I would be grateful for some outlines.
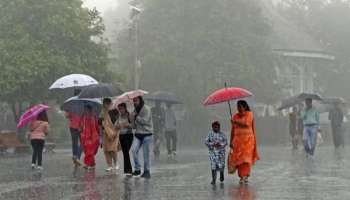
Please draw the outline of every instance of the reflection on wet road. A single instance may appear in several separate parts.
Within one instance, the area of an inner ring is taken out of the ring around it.
[[[11,157],[6,156],[0,159],[0,199],[40,199],[91,199],[95,200],[104,199],[140,200],[155,199],[172,199],[176,200],[197,199],[240,199],[244,200],[267,199],[349,199],[350,172],[349,167],[350,162],[346,159],[347,152],[334,152],[333,147],[322,147],[318,149],[315,159],[307,159],[301,151],[293,152],[289,149],[284,147],[261,147],[262,160],[255,166],[249,186],[239,186],[237,176],[226,176],[225,184],[210,185],[209,161],[205,150],[187,150],[179,153],[177,161],[168,161],[165,157],[153,162],[152,179],[146,180],[139,178],[129,178],[119,174],[108,174],[104,172],[105,163],[101,154],[98,158],[98,166],[95,172],[86,172],[82,169],[75,169],[71,166],[69,152],[62,152],[44,156],[44,171],[41,173],[31,170],[29,166],[31,156]]]

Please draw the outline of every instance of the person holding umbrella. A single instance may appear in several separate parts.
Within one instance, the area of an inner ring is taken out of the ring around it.
[[[132,167],[130,159],[130,155],[129,152],[132,145],[134,136],[133,135],[129,112],[128,112],[126,103],[122,103],[118,105],[118,110],[120,114],[118,119],[116,123],[116,128],[120,129],[120,133],[119,137],[123,155],[124,165],[124,172],[127,176],[132,174]]]
[[[41,170],[43,169],[42,164],[42,154],[45,142],[45,139],[48,134],[49,130],[49,123],[47,114],[45,110],[38,115],[36,120],[31,123],[30,128],[30,137],[31,145],[33,149],[32,160],[32,164],[31,166],[33,170],[37,165],[37,169]]]
[[[29,139],[30,139],[33,150],[32,159],[32,163],[31,168],[35,169],[37,163],[37,168],[42,171],[42,154],[44,146],[46,136],[47,136],[49,129],[49,124],[47,115],[46,110],[49,109],[49,106],[43,104],[39,104],[32,107],[22,114],[17,125],[17,129],[23,128],[24,127],[29,124],[30,124],[30,130]]]
[[[343,126],[344,118],[344,114],[343,110],[341,106],[341,102],[335,102],[332,106],[332,108],[329,113],[329,119],[331,122],[331,126],[333,138],[333,141],[335,148],[343,147],[345,146],[344,141],[344,135]]]
[[[237,103],[237,108],[238,112],[233,117],[231,121],[232,122],[232,126],[230,144],[231,151],[230,152],[228,162],[228,167],[229,173],[233,174],[237,169],[240,179],[239,184],[248,184],[248,177],[250,176],[252,167],[259,158],[258,149],[257,151],[256,131],[254,115],[249,106],[247,102],[243,100],[239,100]]]
[[[150,157],[151,145],[153,141],[153,124],[151,111],[149,107],[145,104],[143,98],[140,96],[133,98],[133,101],[135,109],[131,116],[133,127],[135,130],[135,135],[134,146],[132,151],[134,160],[134,170],[133,175],[138,177],[141,173],[141,165],[139,159],[139,152],[142,146],[143,149],[144,163],[144,171],[141,177],[146,178],[151,178],[150,169]]]
[[[163,133],[164,135],[165,116],[165,112],[161,105],[161,102],[159,101],[155,101],[155,108],[154,106],[151,110],[152,114],[152,118],[154,127],[154,149],[153,149],[155,157],[158,158],[160,154],[160,149],[162,138]]]
[[[100,144],[99,131],[98,119],[91,105],[87,104],[86,106],[85,104],[85,110],[82,118],[81,125],[81,143],[83,147],[84,153],[84,168],[89,170],[90,169],[94,169],[96,164],[95,161],[95,155],[97,154],[99,145]]]
[[[167,109],[165,111],[165,133],[167,149],[169,158],[176,155],[177,136],[176,129],[176,117],[174,112],[172,109],[172,104],[168,103],[166,105]]]
[[[112,101],[110,98],[104,98],[103,101],[103,108],[101,122],[102,127],[103,131],[103,148],[105,156],[105,157],[108,167],[106,170],[108,172],[112,171],[114,168],[118,171],[119,167],[117,163],[117,155],[119,147],[119,135],[120,129],[116,129],[114,125],[114,124],[117,120],[119,113],[112,110],[111,111]]]
[[[304,148],[307,154],[313,157],[316,146],[317,139],[317,135],[320,130],[320,117],[319,113],[316,108],[313,107],[313,102],[312,98],[307,98],[305,101],[305,106],[306,104],[305,110],[301,112],[301,117],[303,121],[304,128],[303,137]]]

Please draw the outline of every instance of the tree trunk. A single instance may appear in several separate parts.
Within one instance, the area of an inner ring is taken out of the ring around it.
[[[11,104],[10,102],[14,118],[15,124],[17,125],[19,121],[22,111],[23,113],[22,107],[22,103],[16,102],[12,102]],[[16,131],[17,137],[21,142],[25,142],[25,130],[26,132],[25,128],[20,128],[22,129],[17,129]]]

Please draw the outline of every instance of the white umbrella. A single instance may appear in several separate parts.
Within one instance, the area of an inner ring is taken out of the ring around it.
[[[49,89],[51,90],[53,89],[57,89],[76,88],[83,87],[91,85],[98,84],[98,81],[97,81],[93,78],[90,76],[82,74],[71,74],[60,78],[53,83],[50,87]]]
[[[134,98],[148,94],[148,92],[143,90],[132,90],[134,91],[129,91],[124,93],[116,98],[113,104],[114,104],[114,107],[117,107],[119,104],[124,103],[125,103],[132,100]]]

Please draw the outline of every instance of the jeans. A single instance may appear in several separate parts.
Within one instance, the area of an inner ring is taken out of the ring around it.
[[[133,152],[134,165],[135,171],[139,171],[141,170],[141,166],[138,155],[141,148],[142,146],[143,150],[144,166],[144,172],[149,172],[150,170],[150,157],[151,145],[153,141],[153,137],[151,136],[146,136],[141,139],[137,137],[135,137],[133,147],[132,154]]]
[[[305,151],[310,155],[314,155],[315,148],[316,146],[318,130],[318,125],[313,125],[307,126],[308,125],[304,126],[303,140],[304,146]]]
[[[71,135],[72,141],[72,150],[73,158],[78,159],[80,159],[81,158],[82,150],[80,142],[80,133],[78,129],[70,128]]]
[[[129,154],[131,146],[132,146],[133,140],[133,134],[122,134],[118,137],[120,138],[120,142],[122,150],[124,163],[124,173],[132,173],[132,168],[130,158],[130,154]]]
[[[45,141],[41,139],[32,139],[31,141],[31,145],[33,149],[32,160],[32,164],[38,164],[38,166],[42,166],[42,155]]]
[[[172,131],[166,131],[165,133],[167,149],[168,150],[168,154],[172,154],[170,153],[176,152],[177,146],[177,135],[176,130]]]

